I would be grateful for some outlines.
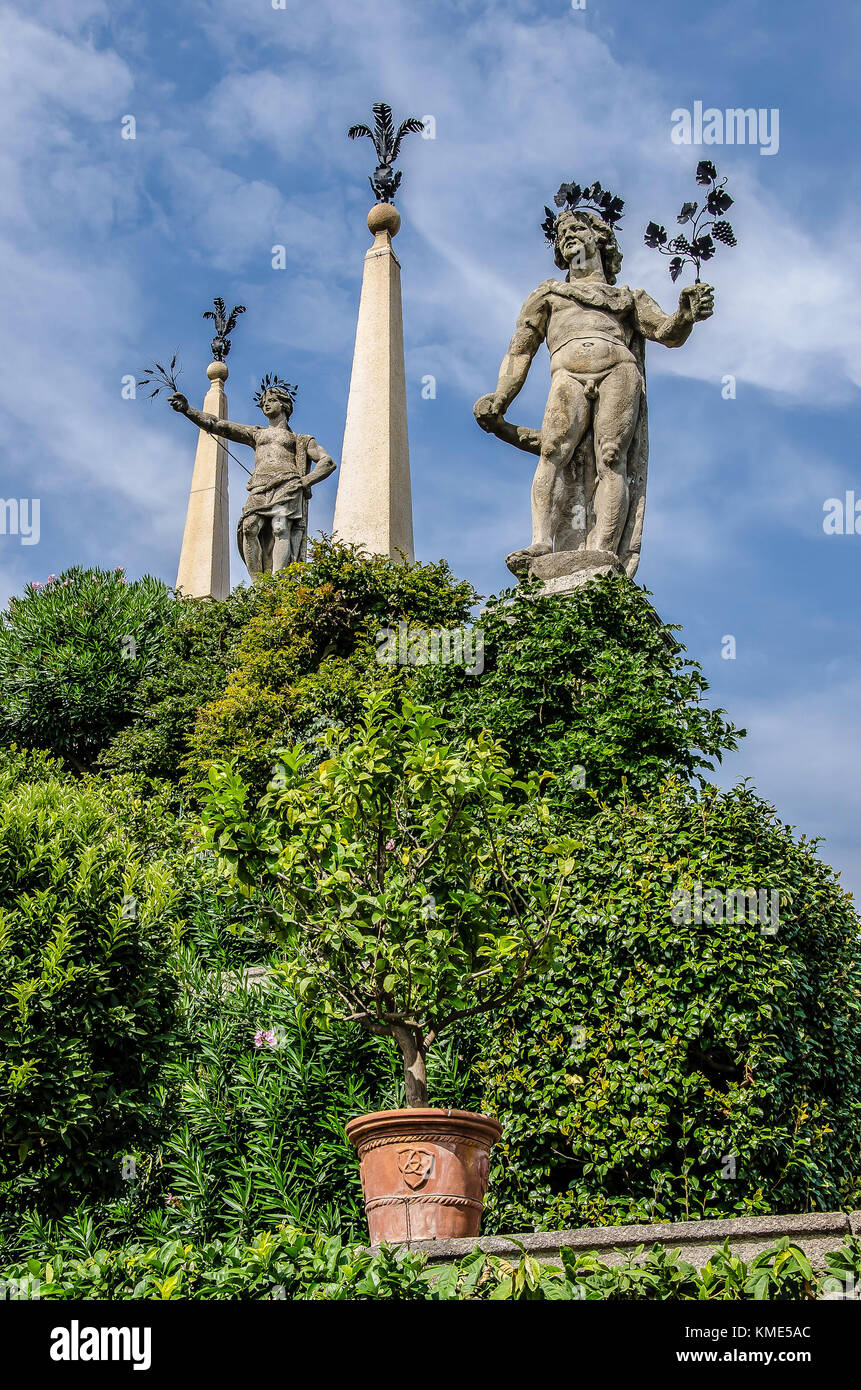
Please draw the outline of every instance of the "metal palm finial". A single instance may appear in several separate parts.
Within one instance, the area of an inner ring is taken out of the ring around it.
[[[230,350],[231,342],[228,335],[232,332],[236,325],[239,315],[247,311],[243,305],[235,306],[227,316],[225,301],[219,297],[213,299],[214,311],[210,310],[204,312],[203,318],[213,320],[215,327],[215,335],[211,343],[211,349],[214,361],[224,361]]]
[[[372,140],[379,162],[374,176],[369,178],[372,189],[380,202],[388,203],[393,201],[394,195],[402,180],[402,171],[395,172],[392,167],[397,159],[403,137],[408,133],[420,133],[424,128],[424,123],[416,117],[406,118],[395,131],[390,105],[383,102],[373,103],[374,125],[373,131],[367,124],[357,124],[350,127],[347,133],[350,140],[366,136]]]

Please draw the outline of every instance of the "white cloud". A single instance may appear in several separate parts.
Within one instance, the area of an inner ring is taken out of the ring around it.
[[[425,245],[404,268],[412,274],[410,312],[423,337],[448,345],[450,370],[466,396],[477,390],[489,363],[501,354],[519,304],[537,280],[555,272],[538,229],[542,205],[563,177],[602,178],[629,200],[622,238],[627,257],[624,278],[645,285],[670,308],[676,298],[663,261],[642,246],[642,229],[651,216],[672,224],[675,209],[691,194],[693,166],[705,151],[672,146],[669,115],[677,96],[632,58],[619,60],[604,41],[564,13],[550,16],[529,5],[447,6],[424,11],[374,1],[359,8],[343,0],[325,0],[301,18],[222,0],[207,11],[210,36],[228,62],[237,33],[252,36],[272,66],[227,74],[207,100],[208,117],[233,152],[250,140],[263,142],[281,164],[287,147],[293,160],[318,159],[330,178],[356,186],[357,168],[372,167],[371,147],[362,144],[365,166],[343,138],[346,120],[367,117],[370,101],[385,91],[399,113],[434,114],[437,140],[409,142],[403,155],[405,220]],[[741,382],[804,401],[842,401],[861,383],[861,349],[851,316],[861,279],[855,264],[853,209],[824,226],[818,215],[803,226],[770,188],[769,161],[748,148],[710,150],[730,175],[740,246],[720,251],[710,270],[718,286],[718,311],[681,352],[652,351],[652,370],[711,380],[732,371]],[[461,27],[453,44],[448,21]],[[322,88],[327,101],[313,102]]]

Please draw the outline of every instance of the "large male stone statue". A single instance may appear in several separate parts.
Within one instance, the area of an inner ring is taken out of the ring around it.
[[[254,468],[247,484],[248,496],[239,520],[237,537],[240,554],[251,576],[265,572],[276,572],[304,557],[307,532],[307,509],[311,488],[334,471],[337,465],[312,436],[292,433],[289,425],[296,388],[274,376],[265,376],[254,399],[267,418],[267,426],[248,426],[201,412],[190,406],[185,396],[176,391],[170,398],[171,406],[201,428],[254,449]],[[309,471],[311,461],[317,466]]]
[[[667,315],[644,291],[615,285],[622,258],[613,227],[591,208],[566,209],[549,222],[557,266],[568,271],[564,281],[547,279],[525,300],[493,394],[482,397],[474,407],[478,425],[517,447],[540,454],[532,488],[532,543],[506,557],[514,574],[532,574],[545,581],[545,590],[566,593],[590,573],[623,569],[632,577],[639,563],[648,456],[645,386],[645,338],[674,348],[686,342],[694,324],[713,313],[713,289],[704,283],[682,289],[677,310]],[[525,383],[532,359],[545,339],[550,352],[551,386],[540,431],[512,425],[503,416]]]

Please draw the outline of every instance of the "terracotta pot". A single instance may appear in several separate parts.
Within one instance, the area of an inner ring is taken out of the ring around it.
[[[490,1147],[500,1138],[501,1126],[495,1119],[465,1111],[416,1108],[371,1113],[352,1120],[346,1126],[347,1137],[357,1148],[371,1245],[427,1239],[478,1236],[488,1179]]]

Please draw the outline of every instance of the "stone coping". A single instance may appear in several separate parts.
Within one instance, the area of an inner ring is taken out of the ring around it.
[[[749,1260],[785,1235],[800,1247],[814,1264],[821,1265],[827,1252],[839,1247],[848,1234],[861,1235],[861,1211],[760,1216],[589,1228],[475,1238],[413,1241],[407,1247],[425,1254],[430,1264],[447,1263],[467,1255],[477,1247],[491,1255],[520,1259],[520,1246],[539,1261],[558,1263],[561,1248],[598,1254],[607,1264],[618,1264],[640,1245],[647,1251],[656,1243],[681,1251],[684,1258],[699,1267],[728,1239],[733,1250]]]

